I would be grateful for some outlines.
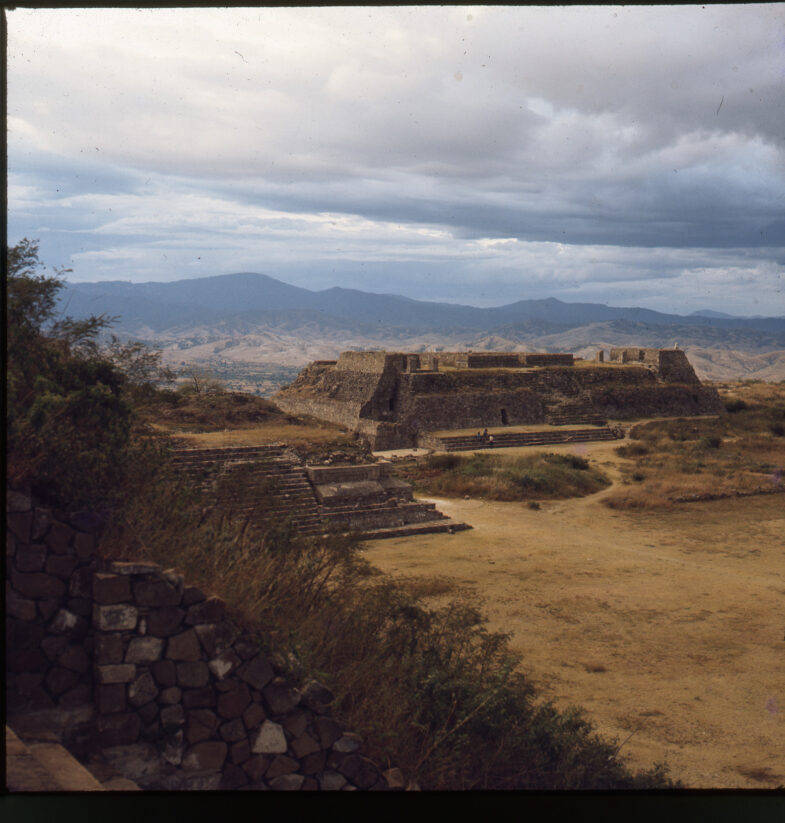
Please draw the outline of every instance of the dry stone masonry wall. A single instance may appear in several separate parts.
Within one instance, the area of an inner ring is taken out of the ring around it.
[[[7,496],[7,540],[6,625],[8,719],[31,710],[79,720],[65,730],[67,741],[84,751],[98,749],[117,771],[147,789],[241,789],[314,790],[389,789],[389,782],[363,753],[361,740],[330,713],[331,693],[314,680],[298,686],[289,680],[274,657],[264,652],[262,638],[246,631],[227,615],[224,602],[188,584],[181,575],[151,563],[103,561],[98,553],[101,519],[89,513],[59,513],[38,505],[25,493],[10,491]]]
[[[572,354],[473,352],[448,352],[413,354],[377,352],[345,352],[334,365],[321,362],[308,366],[291,386],[276,394],[275,401],[285,412],[311,415],[350,428],[368,440],[376,450],[413,447],[430,433],[448,430],[548,423],[555,425],[582,423],[596,425],[608,417],[668,416],[722,413],[722,405],[715,389],[702,386],[683,351],[625,347],[611,350],[611,360],[576,363]]]

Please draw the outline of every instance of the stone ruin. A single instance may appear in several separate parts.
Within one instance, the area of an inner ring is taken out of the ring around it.
[[[483,352],[396,353],[383,351],[344,351],[336,361],[316,361],[307,366],[293,383],[274,396],[275,403],[287,413],[311,416],[346,427],[368,440],[375,451],[422,446],[434,448],[434,432],[543,424],[602,426],[607,418],[621,419],[722,413],[723,407],[716,390],[702,385],[682,350],[627,347],[611,349],[607,362],[602,351],[593,362],[577,359],[571,354]]]

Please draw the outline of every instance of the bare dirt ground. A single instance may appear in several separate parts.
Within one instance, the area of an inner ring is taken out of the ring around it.
[[[522,669],[557,706],[580,705],[601,735],[617,739],[631,767],[648,767],[663,760],[687,788],[774,788],[785,784],[785,496],[777,495],[684,504],[671,511],[638,513],[613,511],[600,502],[609,489],[586,498],[542,503],[539,511],[520,503],[438,499],[438,508],[448,516],[472,524],[472,531],[369,543],[366,556],[379,568],[396,576],[446,579],[453,588],[447,597],[474,591],[480,598],[491,629],[510,632],[512,649],[523,656]],[[614,443],[547,448],[589,456],[613,478],[619,478]]]

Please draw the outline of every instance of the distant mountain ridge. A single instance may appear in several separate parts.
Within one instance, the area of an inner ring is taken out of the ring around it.
[[[65,312],[75,317],[102,314],[119,317],[117,328],[130,333],[142,328],[162,332],[191,325],[217,324],[226,325],[256,313],[301,312],[312,313],[353,325],[393,327],[434,331],[466,330],[491,331],[521,323],[552,324],[563,331],[585,325],[620,320],[656,326],[708,327],[764,333],[785,334],[785,317],[741,318],[705,310],[685,317],[637,307],[610,307],[603,304],[563,302],[554,298],[523,300],[495,308],[480,308],[466,305],[421,301],[393,294],[379,294],[337,287],[316,291],[288,284],[264,274],[245,272],[169,282],[130,283],[125,281],[67,284],[61,294],[61,305]]]

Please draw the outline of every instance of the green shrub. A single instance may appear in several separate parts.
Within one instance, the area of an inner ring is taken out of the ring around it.
[[[747,409],[747,404],[744,400],[737,398],[727,400],[724,404],[726,410],[730,413],[737,413],[743,410]]]

